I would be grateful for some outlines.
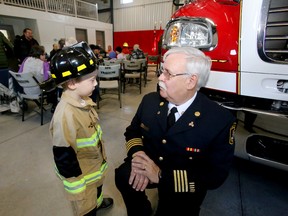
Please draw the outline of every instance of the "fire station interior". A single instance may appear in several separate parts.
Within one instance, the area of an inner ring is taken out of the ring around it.
[[[21,112],[17,113],[9,111],[0,112],[0,216],[74,216],[73,209],[70,202],[66,198],[63,188],[63,184],[55,173],[51,138],[49,132],[49,124],[54,114],[50,112],[51,104],[46,104],[43,116],[43,125],[40,125],[41,119],[39,106],[29,100],[24,122],[22,119]],[[259,127],[247,128],[245,121],[245,115],[249,117],[248,113],[239,111],[238,127],[235,135],[237,140],[233,164],[228,177],[222,186],[217,189],[208,191],[207,195],[201,207],[200,216],[272,216],[287,215],[288,211],[287,196],[288,198],[287,143],[276,139],[272,141],[257,135],[258,131],[265,135],[267,131]],[[136,86],[127,86],[125,94],[121,93],[122,107],[120,108],[117,98],[104,97],[100,102],[100,106],[96,110],[98,114],[103,132],[102,136],[107,154],[108,169],[103,188],[104,196],[113,198],[114,202],[112,208],[99,210],[96,216],[127,216],[126,208],[120,193],[115,186],[114,171],[122,163],[126,156],[125,140],[124,133],[126,128],[130,123],[135,114],[142,97],[149,92],[156,91],[158,79],[155,67],[148,70],[147,84],[142,86],[141,95]],[[155,213],[157,206],[157,189],[148,189],[146,191]],[[159,36],[163,33],[164,21],[158,20],[156,33],[153,24],[149,34]],[[286,118],[277,123],[271,116],[266,119],[275,129],[277,125],[287,123],[287,110],[285,110]],[[274,131],[275,137],[282,137],[288,127],[281,125],[282,131]],[[114,0],[88,0],[83,2],[93,3],[98,2],[105,4]],[[150,6],[159,7],[154,1],[145,1],[143,8]],[[241,1],[235,0],[214,0],[221,4],[228,2],[232,4]],[[259,112],[257,122],[260,126],[266,117]],[[246,143],[247,140],[247,148],[239,145],[239,143]],[[255,115],[251,115],[250,119],[253,125]],[[273,149],[272,144],[283,147]],[[171,1],[163,0],[166,5]],[[269,159],[277,161],[271,164]],[[172,2],[184,3],[180,0]],[[119,31],[118,37],[124,32]],[[264,105],[261,100],[260,106]],[[0,25],[2,19],[0,14]],[[0,1],[0,5],[5,1]],[[143,35],[142,40],[146,40]],[[140,48],[145,49],[145,45]],[[281,166],[284,162],[286,166]],[[136,31],[132,30],[134,35]],[[104,13],[108,11],[104,9]]]
[[[7,112],[0,114],[0,143],[1,147],[0,156],[1,171],[0,186],[0,215],[19,216],[41,215],[72,216],[73,212],[70,204],[65,198],[62,182],[55,176],[51,139],[49,133],[49,124],[52,114],[47,110],[44,114],[44,124],[40,127],[40,116],[33,108],[32,103],[25,117],[25,122],[21,122],[21,115]],[[222,186],[215,190],[209,191],[201,210],[200,216],[253,216],[272,216],[285,215],[288,211],[287,199],[288,189],[287,184],[288,176],[287,172],[248,161],[235,157],[233,165],[228,178]],[[106,148],[109,166],[104,185],[104,196],[111,197],[115,200],[112,209],[100,210],[96,215],[103,216],[127,216],[126,210],[121,196],[115,185],[114,178],[114,169],[120,165],[125,157],[125,143],[123,134],[135,113],[142,96],[147,93],[156,90],[157,78],[153,72],[148,75],[149,81],[141,94],[137,91],[128,91],[122,95],[122,109],[117,100],[101,100],[101,106],[97,111],[99,115],[103,133],[103,138]],[[154,209],[157,207],[157,189],[149,189],[148,195]]]

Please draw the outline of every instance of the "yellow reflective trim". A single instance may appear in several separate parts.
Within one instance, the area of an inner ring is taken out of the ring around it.
[[[64,77],[68,76],[72,74],[70,71],[66,71],[62,73],[62,77]]]
[[[108,166],[107,162],[106,162],[102,164],[100,170],[94,173],[87,175],[84,177],[86,181],[87,184],[95,182],[97,180],[102,178],[104,172],[107,170]]]
[[[85,64],[83,64],[79,66],[78,65],[77,70],[78,72],[87,68]]]
[[[100,126],[101,125],[98,125],[95,132],[91,137],[87,138],[81,138],[76,140],[77,146],[77,148],[94,147],[96,147],[99,142],[102,138],[103,131],[102,130]]]
[[[55,167],[56,172],[58,176],[62,179],[64,185],[64,189],[69,193],[74,194],[80,193],[86,190],[86,185],[97,181],[97,180],[101,179],[105,171],[107,170],[108,166],[107,162],[106,162],[102,164],[99,171],[95,172],[85,176],[81,179],[77,181],[71,182],[70,182],[66,180],[60,175],[56,166]]]
[[[56,75],[55,74],[51,74],[52,79],[53,78],[56,78]]]
[[[91,66],[94,62],[91,58],[89,62],[90,64]]]
[[[79,180],[74,182],[69,182],[65,180],[63,180],[64,188],[67,192],[74,194],[80,193],[84,191],[86,188],[86,180],[83,178]]]
[[[97,199],[97,205],[98,207],[102,204],[103,200],[103,191],[101,191],[101,193],[99,197]]]

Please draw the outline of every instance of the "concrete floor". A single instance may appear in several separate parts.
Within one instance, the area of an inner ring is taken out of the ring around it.
[[[45,112],[44,125],[40,127],[40,116],[35,112],[31,110],[23,123],[20,115],[7,112],[0,114],[0,199],[0,216],[73,216],[71,205],[64,197],[62,184],[54,173],[53,164],[52,146],[48,130],[51,113]],[[226,182],[219,189],[209,192],[203,204],[201,216],[271,216],[288,215],[288,176],[286,172],[265,167],[235,158],[235,163]],[[135,113],[142,96],[148,92],[156,90],[157,79],[152,74],[148,83],[141,95],[135,87],[128,87],[125,94],[122,94],[122,106],[120,110],[118,100],[102,100],[98,112],[100,117],[104,140],[107,152],[109,168],[104,187],[104,195],[114,198],[114,205],[111,209],[98,211],[97,216],[126,216],[126,210],[120,194],[114,184],[114,169],[120,165],[125,157],[124,138],[123,134]],[[157,204],[157,193],[154,189],[147,192],[154,208]]]

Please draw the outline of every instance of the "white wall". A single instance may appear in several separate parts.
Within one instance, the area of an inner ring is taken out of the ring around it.
[[[22,35],[23,28],[30,27],[33,31],[34,38],[37,39],[40,44],[44,46],[47,52],[50,52],[53,43],[57,42],[60,38],[75,37],[75,28],[87,29],[88,43],[96,44],[96,30],[105,32],[105,44],[113,44],[113,39],[112,24],[96,21],[66,16],[56,14],[16,7],[0,4],[0,20],[1,24],[9,25],[13,25],[15,35]]]
[[[162,30],[168,21],[169,21],[172,14],[173,2],[172,0],[136,0],[132,3],[126,4],[120,4],[120,0],[113,0],[114,8],[114,31],[121,31],[150,30],[154,29],[154,25],[156,24],[156,29],[160,29],[160,22],[162,22]]]

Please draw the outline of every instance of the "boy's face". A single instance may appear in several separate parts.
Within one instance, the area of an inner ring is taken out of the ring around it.
[[[83,76],[79,82],[75,83],[75,90],[77,94],[81,97],[84,97],[92,95],[93,90],[94,90],[96,85],[98,84],[96,80],[97,72],[98,71],[95,71],[87,75]]]

